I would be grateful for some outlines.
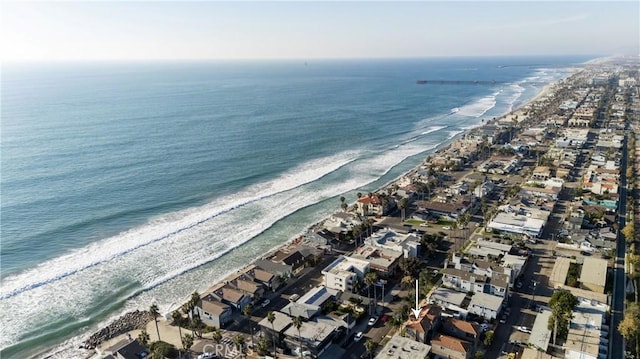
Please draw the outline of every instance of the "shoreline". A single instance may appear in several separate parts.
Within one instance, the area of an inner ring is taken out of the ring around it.
[[[522,114],[523,109],[540,100],[548,96],[556,85],[571,75],[569,72],[563,77],[545,85],[537,91],[535,95],[528,99],[516,108],[493,118],[496,120],[488,119],[483,119],[481,123],[467,128],[434,148],[424,151],[418,155],[424,157],[418,164],[382,185],[373,192],[378,192],[389,186],[418,171],[425,165],[427,156],[443,152],[461,137],[487,125],[497,123],[501,120],[507,119],[511,116]],[[276,245],[268,251],[253,259],[248,263],[222,274],[218,280],[209,284],[207,289],[203,290],[201,294],[205,293],[211,287],[221,283],[228,277],[245,269],[253,265],[258,259],[268,258],[278,251],[292,246],[296,244],[304,234],[308,233],[314,228],[319,226],[329,218],[327,216],[319,221],[308,225],[300,233],[292,235],[289,239],[282,243]],[[112,344],[116,340],[121,340],[124,335],[139,332],[135,330],[131,330],[120,333],[116,333],[111,337],[95,344],[96,348],[105,348]],[[164,317],[180,306],[177,303],[173,302],[166,313],[160,313],[159,322],[168,322]],[[129,312],[117,317],[107,325],[96,332],[91,334],[92,337],[101,332],[130,313]],[[250,240],[233,249],[236,250],[250,242]],[[188,299],[189,294],[185,294],[184,299]],[[153,323],[153,319],[146,324]],[[88,335],[84,338],[90,338]],[[522,117],[522,121],[526,120]],[[147,330],[151,335],[151,331]],[[91,353],[87,354],[91,357]],[[92,357],[96,357],[94,353]],[[87,342],[88,339],[82,342]]]

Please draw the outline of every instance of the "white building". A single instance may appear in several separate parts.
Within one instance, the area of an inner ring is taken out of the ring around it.
[[[582,300],[574,310],[570,324],[569,331],[565,345],[565,359],[607,359],[609,327],[605,324],[608,306],[600,304],[592,304],[591,302]]]
[[[535,208],[520,206],[511,206],[507,205],[500,208],[501,211],[488,223],[488,228],[500,232],[519,234],[525,234],[535,238],[541,235],[550,213],[549,211],[545,211]]]
[[[372,246],[379,247],[403,253],[404,258],[417,257],[420,252],[420,239],[413,234],[400,234],[388,228],[384,230],[376,232],[370,237],[366,239],[366,243]]]
[[[485,319],[492,320],[497,318],[502,306],[504,299],[503,297],[495,296],[490,294],[482,293],[475,293],[471,299],[468,308],[468,312],[481,316]]]
[[[352,291],[353,283],[359,279],[363,279],[365,274],[369,271],[370,262],[350,257],[340,256],[322,271],[324,278],[324,285],[328,288],[344,291]]]

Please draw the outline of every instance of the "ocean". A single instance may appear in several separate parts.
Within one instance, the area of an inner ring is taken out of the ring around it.
[[[84,351],[75,349],[87,336],[127,310],[147,309],[155,301],[163,313],[186,300],[194,290],[203,291],[219,279],[305,231],[311,225],[340,209],[340,195],[353,203],[357,192],[373,191],[417,166],[425,157],[466,130],[508,112],[532,98],[544,84],[566,77],[571,69],[590,58],[582,57],[522,57],[514,58],[477,58],[366,60],[251,61],[116,63],[2,64],[1,177],[1,227],[0,354],[4,359],[52,356],[63,358],[83,357]],[[494,81],[467,85],[415,84],[419,79]]]

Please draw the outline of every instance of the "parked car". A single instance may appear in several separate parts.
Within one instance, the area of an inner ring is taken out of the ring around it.
[[[503,324],[506,323],[507,320],[507,316],[505,315],[503,315],[499,322],[499,323]]]
[[[376,324],[379,318],[376,316],[374,316],[369,319],[368,324],[370,326],[372,326]]]
[[[445,230],[450,230],[453,229],[449,226],[443,226],[442,229]]]
[[[363,332],[358,332],[354,337],[354,341],[356,342],[360,341],[363,337],[364,336]]]
[[[294,294],[289,297],[289,301],[293,302],[297,301],[300,297],[298,294]]]
[[[506,316],[510,316],[511,310],[510,308],[506,308],[504,313]]]
[[[524,326],[519,326],[518,325],[517,330],[525,333],[530,333],[531,331],[530,329]]]
[[[264,308],[270,304],[270,300],[268,299],[264,299],[266,300],[262,301],[261,306]]]

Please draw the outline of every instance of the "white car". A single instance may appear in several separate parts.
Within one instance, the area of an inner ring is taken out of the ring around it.
[[[368,325],[371,326],[375,325],[379,318],[376,316],[372,317],[371,317],[368,322]]]
[[[264,308],[270,304],[270,300],[269,299],[265,299],[261,304],[262,307]]]
[[[519,326],[518,325],[517,330],[525,333],[529,333],[532,331],[528,328],[523,326]]]
[[[201,354],[196,358],[201,359],[210,359],[215,357],[215,354],[211,352],[206,352]]]
[[[453,229],[449,226],[443,226],[442,229],[445,230],[450,230]]]
[[[356,342],[360,341],[363,337],[363,332],[358,332],[354,337],[354,341]]]

